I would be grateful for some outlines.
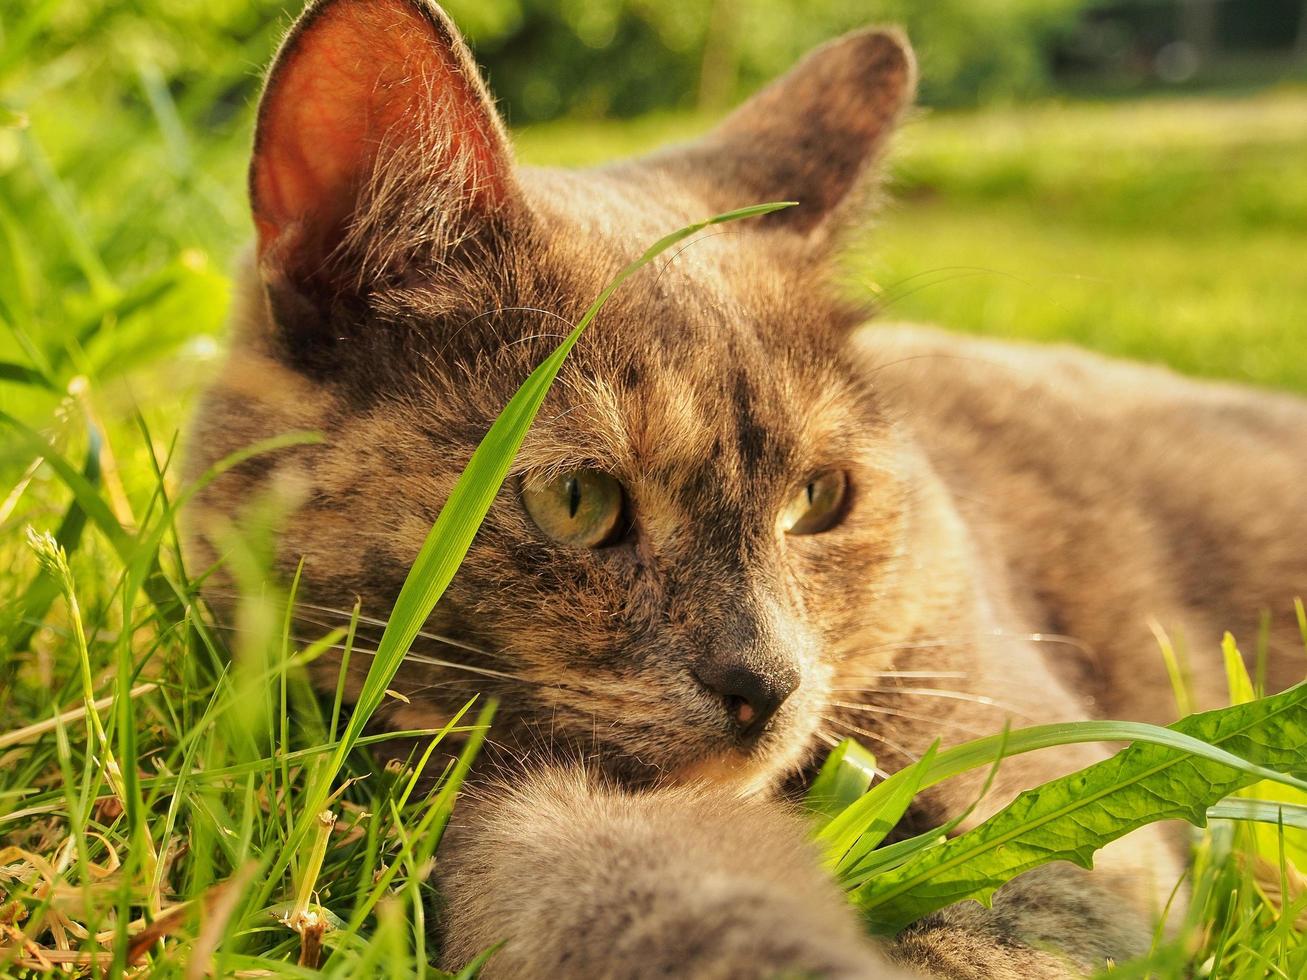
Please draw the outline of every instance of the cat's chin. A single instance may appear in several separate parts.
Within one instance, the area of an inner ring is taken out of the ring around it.
[[[781,782],[787,771],[786,760],[769,754],[745,753],[731,750],[707,757],[679,768],[670,774],[670,782],[687,785],[707,783],[732,789],[742,798],[767,792]]]

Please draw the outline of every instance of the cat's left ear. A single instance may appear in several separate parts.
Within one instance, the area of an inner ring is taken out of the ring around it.
[[[793,200],[799,205],[765,216],[756,227],[784,228],[821,244],[852,219],[874,182],[877,164],[899,120],[912,101],[916,90],[916,63],[906,36],[898,30],[870,29],[847,34],[811,52],[795,67],[745,102],[704,138],[652,160],[707,196],[711,204],[724,210],[763,202]]]

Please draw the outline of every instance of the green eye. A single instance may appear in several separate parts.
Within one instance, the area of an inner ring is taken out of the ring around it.
[[[623,527],[623,491],[621,485],[609,475],[590,469],[579,469],[564,473],[543,482],[525,484],[521,494],[523,505],[538,527],[548,536],[562,543],[579,548],[594,548],[613,543]]]
[[[781,513],[779,525],[783,532],[793,535],[808,535],[824,532],[836,524],[842,514],[842,507],[847,491],[847,478],[845,472],[838,470],[831,470],[813,476],[791,499]]]

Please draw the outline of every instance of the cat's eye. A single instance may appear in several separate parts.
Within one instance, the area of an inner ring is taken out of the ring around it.
[[[539,482],[525,482],[521,494],[522,502],[529,515],[545,534],[557,541],[578,548],[596,548],[615,543],[624,530],[624,495],[621,485],[611,476],[594,469],[576,469]]]
[[[842,470],[829,470],[813,476],[796,492],[782,511],[779,524],[781,531],[793,535],[809,535],[823,532],[835,525],[843,514],[843,506],[847,492],[847,476]]]

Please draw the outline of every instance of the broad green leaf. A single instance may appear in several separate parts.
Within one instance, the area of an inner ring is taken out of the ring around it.
[[[1105,761],[1021,794],[1005,809],[975,829],[921,853],[855,890],[854,898],[874,930],[892,933],[936,909],[967,899],[986,901],[998,887],[1022,872],[1052,861],[1065,860],[1089,869],[1095,851],[1132,830],[1160,820],[1181,819],[1204,826],[1208,808],[1255,779],[1247,764],[1235,767],[1211,755],[1155,742],[1134,744]],[[1284,693],[1250,703],[1191,716],[1168,730],[1264,767],[1275,766],[1285,771],[1276,778],[1300,784],[1307,771],[1307,684],[1300,684]]]
[[[831,751],[805,796],[804,805],[824,822],[833,817],[855,802],[866,793],[876,773],[876,757],[853,739],[845,739]]]
[[[894,774],[869,793],[829,821],[816,836],[827,852],[828,859],[836,862],[845,885],[853,886],[865,880],[864,869],[843,858],[861,832],[873,825],[884,797],[896,792],[904,782],[919,783],[916,793],[944,780],[980,767],[992,765],[999,759],[1041,749],[1077,743],[1130,741],[1168,747],[1233,768],[1248,775],[1289,784],[1300,790],[1307,789],[1307,783],[1255,764],[1174,728],[1166,728],[1137,722],[1085,721],[1031,727],[977,739],[938,753],[923,772],[912,765]]]

